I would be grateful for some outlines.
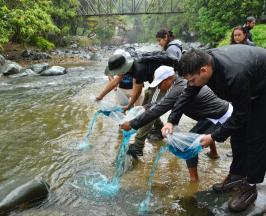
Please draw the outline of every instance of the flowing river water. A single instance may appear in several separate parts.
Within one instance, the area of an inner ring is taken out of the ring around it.
[[[138,215],[138,206],[144,198],[147,190],[147,182],[155,155],[163,144],[162,142],[152,143],[147,141],[144,151],[144,155],[140,162],[135,165],[134,169],[124,174],[121,178],[121,187],[117,195],[113,197],[106,197],[98,196],[85,189],[84,179],[101,173],[110,178],[114,175],[115,169],[114,163],[121,138],[118,127],[109,118],[98,116],[94,131],[90,139],[91,147],[82,151],[75,148],[83,139],[87,132],[88,123],[98,107],[94,100],[95,96],[103,87],[107,80],[103,73],[107,60],[106,56],[102,61],[90,61],[82,66],[86,69],[54,77],[42,77],[38,76],[0,79],[0,186],[0,198],[4,197],[9,191],[24,182],[37,176],[43,177],[51,186],[51,193],[46,203],[39,208],[33,208],[20,213],[19,215],[132,215]],[[207,210],[185,204],[187,200],[198,191],[208,189],[214,183],[223,179],[227,174],[231,159],[225,155],[231,150],[228,143],[218,146],[220,157],[217,161],[211,160],[204,154],[207,150],[200,153],[199,171],[200,183],[190,183],[185,162],[177,158],[169,152],[163,154],[158,164],[153,181],[152,190],[153,195],[150,215],[209,215]],[[185,116],[181,121],[179,128],[182,131],[188,131],[195,122]],[[113,93],[105,97],[109,101],[113,101],[114,97]],[[194,214],[190,212],[195,210],[198,214]]]

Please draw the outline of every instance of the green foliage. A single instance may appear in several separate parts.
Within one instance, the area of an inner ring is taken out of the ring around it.
[[[44,38],[42,37],[36,37],[35,39],[34,37],[34,42],[37,47],[41,48],[41,49],[46,51],[47,50],[49,51],[54,49],[55,47],[55,45]]]
[[[199,38],[199,40],[205,43],[215,43],[220,40],[228,29],[238,25],[244,24],[245,20],[247,16],[252,15],[256,17],[260,17],[263,12],[263,0],[256,0],[252,1],[248,0],[226,0],[222,1],[212,0],[184,0],[185,9],[186,13],[186,17],[189,21],[189,26],[191,31],[195,31]]]
[[[259,24],[261,25],[256,25],[252,30],[253,38],[254,43],[255,41],[256,46],[266,48],[266,24]],[[224,39],[220,41],[218,46],[224,46],[230,44],[230,39],[232,31],[233,30],[228,30],[226,33],[225,37]]]
[[[3,45],[7,43],[8,43],[9,39],[11,36],[13,32],[13,31],[10,24],[9,17],[7,14],[9,14],[9,11],[7,7],[6,6],[2,6],[0,9],[0,49],[3,49]],[[1,7],[1,3],[0,5]]]

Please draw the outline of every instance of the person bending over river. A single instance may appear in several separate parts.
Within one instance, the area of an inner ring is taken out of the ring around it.
[[[178,66],[178,74],[188,80],[188,86],[183,90],[182,94],[178,99],[162,131],[164,135],[168,131],[172,133],[174,125],[178,123],[177,119],[194,99],[200,92],[204,85],[208,85],[214,92],[218,96],[226,100],[231,101],[234,108],[232,115],[229,119],[213,132],[203,136],[201,142],[203,147],[207,147],[214,141],[222,142],[231,136],[231,143],[233,158],[230,168],[229,174],[222,183],[213,185],[213,189],[217,192],[222,192],[227,191],[236,186],[240,186],[240,192],[227,204],[230,210],[236,212],[243,211],[253,204],[257,197],[257,193],[256,184],[264,181],[266,169],[266,86],[266,49],[243,45],[233,45],[209,50],[205,52],[200,50],[192,50],[186,53],[181,59]]]
[[[169,92],[161,100],[156,99],[151,102],[157,101],[159,103],[152,103],[145,107],[148,109],[142,114],[129,122],[126,122],[120,126],[122,129],[129,130],[132,128],[138,129],[134,144],[130,144],[129,149],[127,153],[136,158],[143,155],[143,150],[145,142],[145,139],[156,119],[171,109],[174,105],[176,101],[180,96],[187,83],[184,79],[175,76],[173,69],[165,66],[162,66],[156,70],[154,80],[151,84],[153,86],[158,86],[161,92]],[[199,95],[189,104],[188,104],[184,110],[184,114],[199,122],[189,131],[192,132],[201,134],[205,133],[209,133],[213,131],[230,116],[233,107],[226,101],[217,98],[211,90],[207,86],[201,90]],[[197,173],[198,156],[195,157],[186,161],[190,176],[190,181],[198,181],[198,171]],[[216,149],[211,148],[211,154],[217,154]],[[152,98],[156,98],[157,94]]]

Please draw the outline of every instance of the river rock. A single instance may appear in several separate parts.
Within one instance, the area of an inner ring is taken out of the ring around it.
[[[52,57],[48,54],[44,52],[34,51],[30,50],[26,50],[22,52],[21,55],[24,58],[26,58],[34,60],[49,59]]]
[[[29,69],[22,69],[20,73],[18,74],[8,76],[11,78],[15,78],[28,76],[32,76],[37,75],[33,70]]]
[[[103,57],[102,57],[99,53],[93,52],[90,57],[90,60],[98,61],[102,60]]]
[[[58,66],[53,66],[48,69],[40,73],[41,76],[51,76],[62,75],[66,73],[66,69],[64,67]]]
[[[1,54],[0,57],[0,65],[3,65],[4,64],[6,60],[5,59]]]
[[[35,73],[39,73],[38,74],[47,69],[48,69],[49,65],[48,63],[43,63],[39,64],[34,64],[29,67],[29,69],[32,69]]]
[[[22,67],[18,64],[15,62],[10,61],[6,61],[0,68],[0,74],[4,74],[2,75],[7,76],[20,73],[20,72],[22,69]]]
[[[40,178],[36,178],[16,188],[9,193],[0,203],[0,216],[7,215],[12,211],[17,210],[23,210],[39,204],[48,197],[50,189],[50,187],[47,182]]]

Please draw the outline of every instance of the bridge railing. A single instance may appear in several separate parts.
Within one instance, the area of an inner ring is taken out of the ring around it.
[[[179,13],[183,12],[180,5],[180,0],[80,0],[79,14],[83,16],[90,16],[123,15],[127,15],[148,14],[158,14],[175,13]]]

